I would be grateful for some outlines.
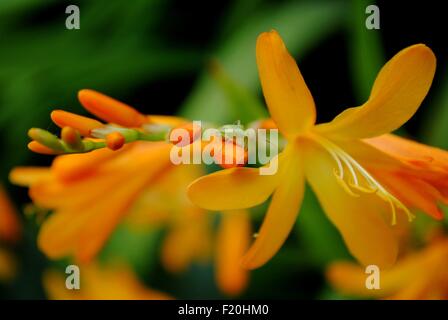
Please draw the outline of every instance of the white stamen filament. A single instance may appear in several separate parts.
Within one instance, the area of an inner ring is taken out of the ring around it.
[[[354,159],[342,149],[332,142],[322,137],[315,137],[313,138],[322,145],[329,153],[335,161],[338,167],[338,173],[336,177],[339,181],[338,181],[346,192],[353,196],[359,196],[350,189],[350,187],[365,193],[371,193],[375,192],[381,199],[389,203],[392,211],[392,225],[395,225],[397,221],[396,212],[397,208],[402,210],[408,217],[409,221],[412,221],[415,217],[403,203],[390,193],[373,177]],[[344,179],[344,168],[343,164],[347,167],[353,180],[353,183],[347,183]],[[358,174],[362,176],[366,182],[368,186],[362,186],[358,178]]]

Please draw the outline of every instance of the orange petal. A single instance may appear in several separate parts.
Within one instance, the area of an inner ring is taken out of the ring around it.
[[[46,167],[16,167],[11,170],[9,175],[9,179],[13,184],[21,186],[28,187],[42,180],[47,179],[51,176],[51,172],[50,168]]]
[[[202,208],[216,211],[249,208],[264,202],[272,193],[279,182],[278,175],[260,175],[259,169],[253,168],[233,168],[216,172],[198,179],[193,182],[189,185],[187,193],[190,200],[195,204]]]
[[[30,195],[35,202],[44,207],[49,208],[78,207],[85,205],[105,195],[108,188],[121,183],[127,179],[136,175],[150,176],[156,174],[165,169],[170,165],[169,156],[170,145],[165,143],[135,143],[131,148],[124,150],[118,152],[117,156],[111,158],[107,158],[108,154],[97,150],[97,156],[91,153],[79,155],[69,155],[62,157],[59,169],[69,169],[72,167],[80,171],[76,177],[75,173],[67,179],[60,179],[60,175],[54,175],[51,179],[37,183],[30,188]],[[108,160],[101,163],[97,161],[106,159],[104,157]],[[75,166],[78,161],[79,167]],[[113,151],[106,150],[112,153]]]
[[[242,210],[228,211],[223,214],[217,237],[216,260],[217,269],[216,274],[217,283],[221,291],[231,296],[235,296],[241,293],[247,287],[249,272],[243,268],[241,264],[241,259],[248,248],[251,235],[251,229],[249,216],[247,211]]]
[[[448,153],[447,151],[420,143],[391,134],[386,134],[381,136],[363,140],[367,143],[395,158],[399,160],[418,167],[430,170],[439,171],[448,174]]]
[[[209,257],[210,248],[209,246],[211,241],[210,237],[209,222],[204,215],[205,213],[201,212],[201,215],[195,219],[189,219],[183,223],[179,223],[173,226],[166,238],[163,244],[162,253],[162,263],[169,272],[177,273],[185,271],[193,262],[202,260]]]
[[[284,167],[282,170],[281,181],[274,193],[267,213],[257,237],[254,243],[246,254],[243,260],[243,264],[246,268],[253,269],[260,267],[270,260],[280,248],[286,240],[295,223],[303,197],[304,191],[304,183],[303,166],[301,156],[294,145],[285,158]]]
[[[215,147],[213,157],[220,166],[225,169],[244,166],[247,162],[248,156],[247,150],[237,144],[230,141],[221,141],[217,142],[214,142]]]
[[[64,155],[55,158],[52,165],[52,170],[57,177],[65,181],[75,180],[86,176],[90,173],[93,172],[104,163],[121,154],[108,149],[102,148],[104,149],[98,149],[87,153]]]
[[[80,102],[89,112],[106,121],[127,127],[139,127],[147,121],[146,117],[131,107],[125,104],[107,96],[95,91],[87,89],[79,91],[78,96]]]
[[[321,205],[329,218],[340,232],[350,252],[364,265],[377,264],[380,268],[392,266],[397,256],[398,244],[394,236],[390,225],[383,220],[382,214],[387,208],[382,200],[374,194],[360,194],[359,198],[348,194],[339,184],[333,174],[336,164],[328,153],[313,143],[309,142],[303,144],[305,159],[306,176]]]
[[[316,115],[314,101],[312,95],[307,87],[298,67],[295,61],[288,52],[279,34],[275,31],[262,33],[257,39],[256,54],[259,75],[265,99],[271,115],[279,129],[285,136],[293,136],[303,132],[311,128],[315,121]]]
[[[123,179],[123,174],[117,175],[118,174],[101,175],[97,174],[68,183],[60,180],[53,176],[51,176],[47,179],[38,181],[29,188],[29,193],[34,203],[42,207],[51,209],[69,207],[81,207],[86,206],[90,203],[94,202],[96,198],[101,197],[105,194],[105,191],[112,185],[120,183]]]
[[[372,139],[368,139],[361,141],[355,141],[339,142],[343,149],[348,152],[377,178],[381,184],[395,196],[411,208],[418,208],[437,219],[442,218],[442,212],[437,206],[437,202],[448,202],[448,196],[443,192],[448,189],[441,181],[446,181],[448,177],[447,173],[443,172],[442,167],[444,163],[443,159],[444,151],[436,149],[434,154],[439,160],[430,161],[425,165],[415,165],[414,160],[422,159],[426,154],[420,151],[428,152],[433,148],[422,145],[397,137],[390,135],[385,135]],[[406,148],[415,144],[418,148],[411,150]],[[403,141],[403,145],[399,144]],[[440,156],[436,156],[439,152]]]
[[[49,257],[58,258],[74,253],[79,260],[89,260],[99,251],[115,227],[151,180],[170,165],[169,156],[170,145],[165,143],[136,143],[133,147],[101,165],[96,172],[91,173],[82,179],[71,181],[61,181],[55,177],[32,186],[30,192],[33,200],[43,206],[58,209],[43,224],[39,236],[38,245]]]
[[[129,207],[139,194],[151,177],[144,175],[137,175],[131,179],[121,179],[121,183],[110,183],[107,188],[99,188],[103,193],[103,197],[94,198],[86,207],[70,208],[63,208],[53,213],[42,225],[38,238],[38,244],[40,249],[51,258],[60,258],[74,253],[79,261],[87,261],[97,254],[107,239],[122,217],[126,214]],[[104,198],[104,194],[109,195]]]
[[[368,290],[365,286],[367,275],[363,267],[347,262],[338,262],[331,265],[326,274],[328,279],[332,285],[343,293],[360,296],[375,297],[397,299],[418,299],[427,298],[432,293],[436,293],[441,288],[441,284],[439,276],[446,279],[446,269],[445,265],[448,252],[448,242],[446,239],[439,242],[434,242],[429,244],[424,248],[416,252],[409,252],[406,256],[402,258],[391,268],[387,270],[380,270],[380,290]]]
[[[17,241],[20,237],[21,233],[21,227],[17,212],[16,211],[4,188],[0,184],[0,240],[4,240],[6,241],[13,242]]]
[[[368,101],[360,107],[350,108],[341,113],[333,121],[316,126],[316,130],[320,133],[333,138],[345,139],[366,138],[378,136],[392,131],[399,128],[411,118],[417,110],[428,92],[434,76],[436,65],[436,59],[431,49],[422,44],[417,44],[404,49],[394,56],[380,71],[375,81]]]
[[[421,210],[436,219],[439,220],[443,219],[443,211],[437,206],[437,202],[443,199],[442,195],[433,187],[423,180],[410,176],[402,175],[395,173],[385,172],[374,170],[370,170],[381,183],[384,186],[395,196],[410,208],[416,208]]]
[[[43,282],[44,287],[49,299],[58,300],[129,300],[142,300],[153,299],[157,300],[172,299],[169,295],[146,287],[142,284],[132,270],[127,266],[123,264],[106,265],[93,263],[80,266],[81,280],[81,286],[79,290],[67,290],[65,283],[66,281],[66,274],[53,270],[44,271]]]

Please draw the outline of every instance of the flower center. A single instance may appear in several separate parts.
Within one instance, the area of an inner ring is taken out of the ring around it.
[[[359,197],[356,191],[367,193],[374,193],[389,204],[392,212],[392,225],[397,224],[397,209],[403,211],[411,222],[415,217],[404,204],[389,192],[353,158],[341,148],[329,140],[320,136],[313,136],[313,139],[325,148],[336,162],[338,168],[334,168],[334,175],[341,187],[350,195],[355,197]]]

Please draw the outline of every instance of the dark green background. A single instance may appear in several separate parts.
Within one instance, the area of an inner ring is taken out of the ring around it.
[[[36,155],[27,150],[27,128],[40,127],[56,133],[57,129],[49,119],[50,110],[57,108],[84,113],[76,99],[77,90],[84,88],[92,88],[124,101],[149,114],[181,114],[196,120],[211,120],[224,124],[238,120],[249,121],[264,113],[255,62],[255,41],[258,33],[275,28],[280,32],[287,46],[297,59],[303,75],[316,101],[319,122],[330,120],[346,107],[358,105],[367,99],[372,82],[381,65],[402,48],[422,41],[433,49],[438,59],[437,73],[431,90],[419,111],[400,133],[440,147],[448,148],[448,91],[446,29],[446,19],[441,1],[410,2],[406,1],[378,1],[382,30],[369,32],[364,26],[365,8],[371,1],[279,1],[257,0],[214,1],[212,6],[193,1],[151,0],[87,0],[83,1],[29,0],[1,0],[0,5],[0,115],[1,179],[20,210],[29,202],[25,189],[11,186],[7,181],[8,170],[17,165],[48,165],[52,157]],[[327,263],[338,258],[349,258],[339,235],[323,215],[312,193],[307,192],[296,230],[277,256],[264,267],[253,272],[250,287],[242,298],[341,298],[327,286],[322,273]],[[145,283],[180,298],[222,298],[215,286],[211,266],[193,266],[189,272],[180,276],[169,275],[162,269],[158,258],[163,230],[146,235],[134,235],[120,228],[103,252],[102,257],[119,255],[128,258]],[[21,269],[18,278],[11,285],[0,284],[0,298],[44,298],[41,282],[41,271],[50,264],[35,247],[37,227],[34,219],[22,217],[25,227],[24,240],[13,249],[18,257]],[[77,3],[81,12],[81,30],[65,29],[65,6]],[[208,65],[212,59],[218,61],[233,82],[226,86],[210,76]],[[260,214],[255,214],[256,223],[260,222]]]

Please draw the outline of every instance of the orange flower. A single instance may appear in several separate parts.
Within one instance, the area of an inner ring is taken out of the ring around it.
[[[385,267],[394,264],[397,255],[398,243],[387,217],[387,211],[392,213],[392,226],[403,216],[411,220],[414,216],[406,205],[423,210],[437,218],[442,218],[435,202],[446,201],[447,161],[447,154],[443,151],[433,149],[392,136],[381,136],[400,127],[414,114],[428,92],[434,75],[436,62],[435,56],[429,48],[421,44],[406,48],[393,57],[380,71],[375,81],[368,101],[359,107],[347,109],[331,122],[315,125],[316,112],[313,98],[294,60],[290,55],[277,32],[273,31],[259,35],[256,50],[258,68],[263,91],[268,108],[275,124],[288,142],[285,148],[273,161],[278,161],[278,172],[271,176],[259,175],[259,170],[252,168],[234,168],[217,172],[199,179],[190,185],[188,193],[194,203],[208,210],[227,210],[252,207],[263,202],[272,194],[272,200],[258,237],[244,258],[246,268],[257,268],[269,261],[280,248],[288,236],[296,220],[303,197],[305,179],[311,185],[328,217],[340,232],[351,253],[364,265],[375,264]],[[429,159],[422,155],[429,152],[433,158]]]
[[[165,116],[143,116],[129,106],[91,90],[82,90],[79,95],[81,103],[91,112],[106,121],[114,121],[113,125],[105,125],[92,119],[57,110],[52,113],[52,120],[63,129],[61,139],[41,129],[30,129],[30,134],[38,148],[46,148],[53,152],[55,147],[64,152],[78,151],[87,153],[62,155],[55,158],[50,168],[15,168],[10,175],[11,182],[31,188],[29,194],[36,205],[55,211],[43,222],[38,239],[39,248],[49,257],[55,259],[71,255],[81,262],[87,262],[94,258],[119,223],[125,218],[135,227],[166,225],[169,231],[162,248],[162,261],[167,269],[173,272],[182,272],[193,262],[207,259],[214,248],[211,232],[212,228],[211,218],[201,209],[191,204],[186,195],[186,188],[193,180],[201,176],[202,170],[199,166],[173,165],[170,160],[170,150],[174,147],[193,148],[182,143],[179,147],[168,144],[168,132],[174,128],[185,128],[190,134],[191,141],[197,139],[193,126],[183,119]],[[240,267],[241,246],[249,241],[250,233],[248,216],[233,220],[232,225],[242,225],[234,236],[242,242],[235,246],[235,240],[228,234],[219,237],[217,247],[224,248],[225,258],[216,258],[219,263],[217,270],[218,285],[229,294],[238,294],[247,284],[247,272]],[[152,132],[160,141],[143,141],[149,136],[137,136],[142,132]],[[88,138],[82,141],[83,146],[79,148],[71,147],[79,143],[78,133]],[[89,150],[90,143],[97,144]],[[133,127],[126,128],[115,125]]]
[[[7,242],[16,242],[20,238],[21,234],[21,226],[18,217],[18,215],[6,192],[0,184],[0,240]]]
[[[421,299],[448,299],[448,274],[446,267],[448,264],[448,240],[446,237],[441,239],[437,239],[424,248],[415,252],[410,253],[404,257],[400,259],[394,267],[388,270],[380,270],[379,277],[380,289],[367,289],[365,283],[368,276],[363,268],[353,263],[347,262],[337,262],[332,264],[327,270],[327,277],[332,286],[338,291],[344,294],[363,297],[370,297],[392,299],[404,299],[408,300]]]
[[[88,261],[96,255],[117,225],[126,214],[129,208],[147,186],[164,170],[170,166],[169,157],[170,144],[162,143],[137,143],[115,152],[106,149],[97,150],[87,154],[68,155],[57,157],[50,168],[15,168],[11,173],[11,181],[20,184],[26,183],[30,188],[30,196],[38,206],[54,210],[53,214],[44,221],[39,234],[38,245],[50,258],[59,258],[72,254],[81,261]]]
[[[249,274],[241,265],[240,260],[248,246],[251,234],[250,227],[250,221],[248,213],[243,211],[223,213],[218,229],[218,233],[215,241],[212,232],[212,216],[191,203],[186,196],[187,185],[202,175],[202,167],[197,165],[184,165],[174,167],[157,178],[144,192],[131,209],[127,222],[133,229],[151,228],[155,226],[164,225],[169,229],[162,247],[162,263],[168,271],[175,273],[183,272],[194,262],[208,262],[212,252],[214,257],[216,283],[221,291],[230,296],[235,296],[241,293],[247,286]]]
[[[216,260],[216,280],[221,290],[230,296],[235,296],[241,293],[245,288],[248,282],[249,274],[243,267],[240,262],[249,246],[251,230],[249,215],[245,210],[233,210],[235,211],[223,212],[222,219],[218,232],[215,252]]]
[[[51,118],[55,124],[61,128],[61,138],[45,130],[37,128],[32,128],[27,132],[32,141],[28,144],[29,149],[35,152],[45,154],[58,154],[83,153],[107,147],[112,150],[118,150],[127,143],[138,141],[168,141],[168,136],[171,130],[178,127],[185,127],[188,122],[180,118],[167,116],[147,116],[121,102],[95,91],[86,89],[79,92],[79,101],[88,111],[109,123],[105,125],[100,121],[61,110],[54,110],[51,114]]]
[[[12,280],[16,276],[17,270],[17,265],[15,257],[12,255],[10,251],[0,247],[0,282],[7,282]]]
[[[138,279],[131,269],[125,265],[111,265],[103,266],[93,263],[80,266],[80,290],[70,290],[66,288],[66,274],[53,270],[49,270],[44,273],[43,284],[46,292],[49,299],[56,300],[162,300],[173,299],[169,295],[146,287]]]
[[[386,156],[385,158],[379,158],[377,162],[367,161],[360,159],[360,162],[374,174],[382,184],[390,190],[395,196],[403,201],[408,207],[421,210],[438,220],[443,219],[443,213],[437,205],[439,202],[448,204],[448,154],[446,151],[403,138],[391,134],[387,134],[378,137],[364,140],[366,144],[373,147],[378,150]],[[383,162],[388,157],[392,158],[399,163],[391,164],[387,164]]]
[[[17,213],[4,188],[0,184],[0,282],[10,281],[15,277],[17,269],[17,263],[13,254],[6,248],[2,245],[9,243],[12,244],[18,241],[21,236],[21,225]]]

